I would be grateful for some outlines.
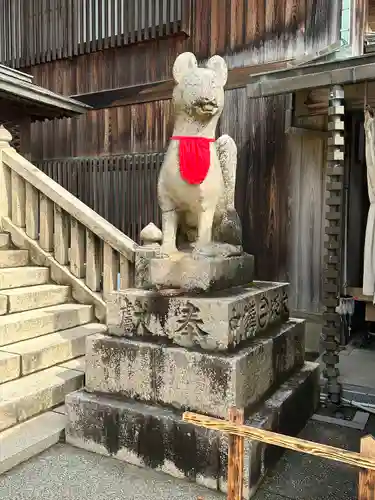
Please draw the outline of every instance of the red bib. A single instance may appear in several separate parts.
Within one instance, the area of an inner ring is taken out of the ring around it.
[[[215,141],[215,139],[200,137],[178,136],[174,136],[170,139],[180,141],[179,148],[180,172],[183,179],[190,184],[201,184],[206,177],[210,166],[210,143]]]

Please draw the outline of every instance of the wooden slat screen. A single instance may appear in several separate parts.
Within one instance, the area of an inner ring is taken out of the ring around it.
[[[0,6],[2,15],[0,23],[0,62],[15,68],[27,66],[62,58],[66,58],[111,47],[116,47],[154,38],[177,34],[186,30],[189,24],[190,0],[0,0]]]
[[[137,154],[91,158],[70,158],[60,160],[56,159],[34,162],[41,170],[83,202],[138,243],[140,231],[150,222],[154,222],[160,228],[160,216],[157,198],[157,181],[161,165],[164,158],[164,153],[151,153],[149,154]]]
[[[375,29],[375,0],[368,0],[367,22],[367,31],[374,31]]]

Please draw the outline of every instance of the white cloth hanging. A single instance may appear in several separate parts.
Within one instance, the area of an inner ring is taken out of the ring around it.
[[[363,295],[373,295],[373,300],[375,300],[375,121],[372,113],[366,107],[365,114],[365,121],[364,125],[365,133],[365,151],[367,171],[368,191],[370,206],[367,221],[364,252]]]

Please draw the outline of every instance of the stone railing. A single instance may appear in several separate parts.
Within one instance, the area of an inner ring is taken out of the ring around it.
[[[132,285],[136,243],[46,175],[15,151],[9,144],[12,139],[11,135],[4,127],[0,127],[0,221],[2,230],[9,233],[15,246],[29,250],[31,259],[35,264],[49,266],[51,273],[51,279],[58,283],[71,285],[73,298],[80,302],[94,304],[96,317],[101,321],[106,321],[106,299],[111,292],[119,288],[124,289]]]

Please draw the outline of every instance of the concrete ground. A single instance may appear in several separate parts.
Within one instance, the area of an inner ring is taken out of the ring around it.
[[[373,368],[375,361],[375,342],[374,339],[365,347],[357,348],[354,342],[345,347],[340,353],[340,358],[338,367],[340,371],[340,380],[343,390],[343,398],[350,401],[354,401],[367,404],[375,405],[375,372]],[[321,365],[321,372],[323,372],[324,364],[320,356],[319,361]],[[321,375],[322,385],[326,383]]]
[[[373,369],[369,369],[374,366],[375,358],[375,351],[371,349],[356,348],[350,345],[340,352],[340,359],[339,363],[340,369],[340,379],[343,384],[351,384],[360,387],[371,388],[375,388],[375,373]]]
[[[203,500],[225,499],[225,496],[197,486],[186,481],[179,481],[160,473],[127,465],[116,460],[89,453],[64,444],[59,444],[0,477],[0,500],[49,500],[56,498],[67,500],[145,500],[196,499],[201,496]],[[297,453],[287,452],[266,479],[254,500],[304,500],[354,500],[357,496],[358,470],[339,464]],[[375,418],[371,417],[365,431],[363,431],[310,421],[301,434],[303,438],[352,450],[358,452],[360,437],[375,430]]]

